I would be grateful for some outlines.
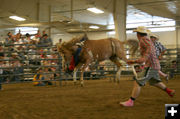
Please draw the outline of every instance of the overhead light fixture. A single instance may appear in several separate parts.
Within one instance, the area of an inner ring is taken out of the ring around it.
[[[21,17],[15,16],[10,16],[8,17],[14,20],[21,21],[25,21],[26,19]]]
[[[104,13],[105,12],[95,7],[91,7],[93,8],[87,8],[87,10],[92,12],[98,14]]]
[[[95,29],[99,29],[99,26],[89,26],[89,28]]]

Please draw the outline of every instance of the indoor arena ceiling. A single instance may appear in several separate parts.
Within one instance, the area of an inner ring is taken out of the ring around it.
[[[68,32],[73,32],[73,28],[76,31],[81,31],[81,29],[85,29],[88,30],[90,25],[96,25],[100,27],[102,31],[107,30],[106,28],[108,24],[113,24],[113,19],[112,15],[113,7],[113,1],[115,0],[0,0],[0,27],[3,28],[7,28],[15,25],[18,26],[43,26],[41,25],[55,27],[60,29],[64,29]],[[127,20],[133,20],[134,22],[138,19],[142,19],[144,17],[142,16],[138,17],[134,14],[138,14],[143,15],[143,11],[149,14],[149,19],[153,20],[153,16],[159,16],[176,20],[177,18],[179,21],[180,13],[180,0],[127,0],[128,7],[127,8]],[[51,5],[51,22],[37,22],[36,16],[37,16],[37,7],[38,2],[48,5]],[[12,20],[8,19],[10,15],[19,15],[23,17],[24,16],[27,20],[24,22],[19,22]],[[90,7],[96,7],[103,10],[106,13],[100,14],[95,14],[85,10]],[[143,16],[146,17],[148,16]]]

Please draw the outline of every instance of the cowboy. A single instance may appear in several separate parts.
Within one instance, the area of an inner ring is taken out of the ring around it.
[[[38,43],[39,45],[39,47],[45,47],[52,46],[53,43],[51,38],[46,34],[44,34],[41,39],[40,39]]]
[[[67,68],[67,72],[71,73],[71,71],[72,73],[76,65],[77,66],[79,62],[79,56],[82,49],[82,47],[84,44],[84,43],[88,38],[87,39],[87,34],[84,34],[84,35],[80,41],[81,42],[76,43],[75,46],[72,46],[72,49],[76,51],[74,52],[72,57],[71,60],[69,68]]]
[[[76,43],[76,45],[72,47],[74,47],[75,50],[76,48],[76,50],[73,54],[70,64],[69,69],[68,67],[68,72],[72,72],[74,70],[75,66],[77,66],[79,62],[79,56],[82,49],[82,45],[80,43]]]
[[[158,43],[159,38],[160,37],[155,34],[151,33],[149,35],[151,40],[152,40],[155,46],[156,50],[156,54],[158,58],[158,59],[162,59],[162,55],[165,53],[166,49],[159,41]]]
[[[124,102],[120,102],[120,105],[127,107],[132,107],[134,104],[135,99],[139,96],[141,89],[141,87],[145,85],[147,81],[152,85],[161,89],[167,93],[170,97],[173,97],[175,93],[175,90],[174,90],[167,88],[165,84],[163,83],[162,82],[159,76],[158,70],[160,69],[160,64],[158,58],[157,59],[155,48],[152,41],[148,38],[148,29],[142,26],[138,26],[134,31],[135,32],[137,32],[137,37],[139,41],[141,57],[139,59],[135,60],[130,60],[126,62],[129,64],[134,64],[136,63],[141,64],[145,63],[145,67],[141,72],[137,74],[138,76],[138,80],[137,77],[134,77],[135,81],[134,80],[134,85],[131,96],[129,100]]]
[[[156,51],[156,55],[159,60],[162,59],[162,55],[165,53],[166,49],[159,41],[158,43],[159,37],[158,36],[152,33],[150,33],[150,36],[149,34],[151,40],[154,44]],[[163,73],[161,70],[158,71],[161,77],[162,75],[165,79],[166,77],[167,82],[169,78],[168,74]]]

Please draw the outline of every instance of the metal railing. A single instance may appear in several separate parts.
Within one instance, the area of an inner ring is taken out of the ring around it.
[[[37,71],[36,71],[39,67],[44,68],[56,69],[53,71],[49,71],[45,73],[39,73],[45,76],[48,75],[56,75],[49,81],[60,81],[60,84],[62,84],[61,82],[65,80],[71,80],[73,79],[72,74],[63,71],[61,61],[62,59],[57,51],[52,51],[52,49],[56,47],[55,46],[47,47],[40,47],[36,45],[28,44],[10,44],[12,45],[4,46],[6,50],[2,52],[6,55],[6,59],[0,59],[1,64],[0,67],[0,76],[1,84],[25,82],[33,82],[33,78],[37,73]],[[87,79],[93,79],[108,78],[115,79],[115,74],[117,70],[117,68],[113,63],[109,63],[104,65],[98,65],[96,62],[94,66],[94,70],[90,70],[86,72],[85,71],[84,78]],[[170,66],[170,62],[173,60],[180,61],[180,49],[167,49],[167,51],[163,58],[161,62],[162,66],[162,70],[167,72],[173,69]],[[132,76],[133,74],[130,67],[125,64],[123,65],[125,67],[123,68],[122,75],[130,75]],[[17,45],[25,47],[25,50],[19,51],[14,50],[10,51],[8,48],[10,47],[8,46],[17,46]],[[40,55],[51,55],[54,54],[59,57],[53,58],[40,58]],[[177,64],[176,73],[178,74],[180,70],[179,69],[180,67],[178,62]],[[45,65],[45,61],[50,62],[51,60],[51,64]],[[80,79],[79,74],[77,74],[77,79]],[[13,54],[13,53],[17,53],[15,58]],[[7,65],[2,66],[2,62]],[[28,46],[36,46],[32,48]],[[54,60],[55,64],[52,64]],[[19,56],[20,54],[24,56]],[[39,80],[39,81],[43,81],[44,80]],[[31,56],[35,56],[34,58]],[[33,49],[34,51],[31,50]]]

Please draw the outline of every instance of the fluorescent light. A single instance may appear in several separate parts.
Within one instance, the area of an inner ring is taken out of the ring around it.
[[[101,10],[94,7],[92,8],[87,8],[87,10],[97,14],[103,13],[105,12]]]
[[[99,29],[99,27],[97,26],[89,26],[89,28],[95,29]]]
[[[15,16],[9,16],[9,18],[19,21],[25,21],[26,19],[21,17]]]

